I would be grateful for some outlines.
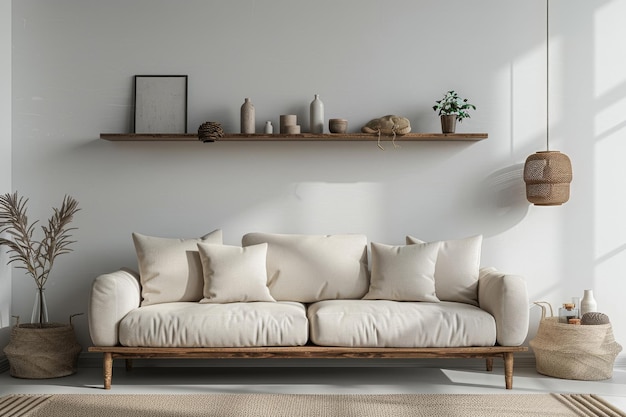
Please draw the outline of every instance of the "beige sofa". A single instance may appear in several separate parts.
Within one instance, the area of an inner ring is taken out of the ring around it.
[[[428,243],[407,235],[407,245],[389,245],[368,241],[365,235],[301,235],[250,233],[243,236],[241,247],[222,244],[222,232],[217,230],[199,239],[170,239],[133,234],[140,272],[124,269],[97,277],[93,282],[89,310],[89,327],[93,344],[89,351],[104,353],[104,386],[108,389],[111,385],[113,359],[182,357],[190,358],[390,358],[453,357],[486,358],[489,371],[495,356],[505,359],[505,388],[512,388],[513,353],[528,350],[522,345],[528,331],[528,299],[525,281],[521,276],[503,274],[492,268],[479,268],[482,236]]]

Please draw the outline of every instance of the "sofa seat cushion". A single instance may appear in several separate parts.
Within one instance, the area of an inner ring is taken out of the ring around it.
[[[119,334],[120,343],[125,346],[162,347],[243,347],[266,346],[296,346],[306,344],[308,337],[308,325],[305,308],[302,304],[291,302],[262,302],[215,304],[206,304],[186,302],[176,302],[142,307],[132,310],[120,321]]]
[[[359,347],[446,347],[493,346],[496,342],[496,325],[493,316],[477,307],[463,303],[447,302],[434,303],[426,302],[401,302],[385,300],[328,300],[312,304],[307,311],[310,324],[310,338],[313,343],[324,346]]]

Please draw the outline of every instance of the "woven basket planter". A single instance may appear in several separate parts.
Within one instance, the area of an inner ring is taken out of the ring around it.
[[[11,330],[10,343],[5,347],[4,352],[9,360],[11,376],[19,378],[34,379],[42,379],[62,377],[76,373],[78,356],[82,349],[76,340],[74,328],[71,324],[47,323],[41,327],[35,324],[23,324],[14,326]]]
[[[540,322],[536,337],[529,343],[535,354],[537,371],[541,374],[564,379],[583,380],[604,380],[612,377],[614,362],[622,347],[615,341],[611,324],[591,325],[578,325],[559,323],[558,317],[545,317],[545,309],[543,309],[544,315]]]

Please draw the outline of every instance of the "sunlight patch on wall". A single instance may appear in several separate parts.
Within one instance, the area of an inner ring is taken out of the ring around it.
[[[623,96],[610,101],[607,105],[597,110],[595,114],[594,127],[594,133],[597,140],[599,141],[605,138],[615,137],[619,136],[623,138],[626,131],[626,85],[619,94]]]
[[[594,28],[595,34],[594,38],[595,66],[594,70],[595,76],[595,81],[596,97],[600,97],[607,94],[611,95],[615,94],[614,89],[619,88],[623,97],[626,78],[626,56],[621,48],[616,50],[615,39],[623,39],[626,35],[624,28],[623,20],[626,15],[626,2],[620,1],[611,1],[606,3],[603,7],[599,7],[596,12],[594,18]]]
[[[626,200],[624,196],[624,182],[626,178],[626,166],[623,159],[626,154],[626,142],[622,139],[626,133],[626,128],[621,128],[621,134],[614,133],[597,143],[596,148],[594,165],[595,177],[594,191],[595,213],[595,258],[600,258],[620,247],[626,244]]]
[[[598,9],[594,16],[594,50],[595,54],[594,65],[594,93],[596,100],[596,109],[594,121],[594,131],[596,139],[594,168],[595,178],[594,186],[595,198],[595,258],[608,262],[607,254],[617,255],[626,251],[626,200],[623,195],[626,176],[626,167],[623,158],[626,153],[626,143],[624,139],[626,131],[626,57],[624,53],[615,49],[615,39],[623,39],[626,35],[626,30],[623,25],[622,18],[626,13],[626,1],[612,1]]]
[[[394,213],[384,213],[382,206],[387,199],[384,184],[367,182],[355,183],[304,182],[295,185],[294,194],[297,209],[293,210],[294,221],[305,225],[312,230],[324,230],[328,233],[360,233],[364,230],[374,230],[376,234],[384,230],[387,219]]]
[[[349,183],[309,182],[291,183],[279,192],[236,213],[219,226],[225,231],[225,244],[238,244],[239,236],[252,231],[279,233],[303,233],[322,234],[363,233],[368,232],[378,236],[384,235],[393,219],[394,213],[384,213],[383,206],[388,203],[390,191],[385,189],[385,184],[365,182]]]

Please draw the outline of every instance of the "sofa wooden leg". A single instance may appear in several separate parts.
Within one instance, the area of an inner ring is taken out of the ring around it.
[[[512,389],[513,385],[513,376],[514,360],[514,356],[512,352],[505,352],[504,355],[504,363],[505,383],[506,389]]]
[[[112,374],[113,360],[112,353],[108,352],[104,352],[103,362],[104,390],[111,390]]]
[[[486,371],[491,372],[493,369],[493,358],[489,357],[490,358],[486,358]]]
[[[133,367],[133,363],[132,359],[126,359],[125,361],[125,365],[126,371],[132,371]]]

